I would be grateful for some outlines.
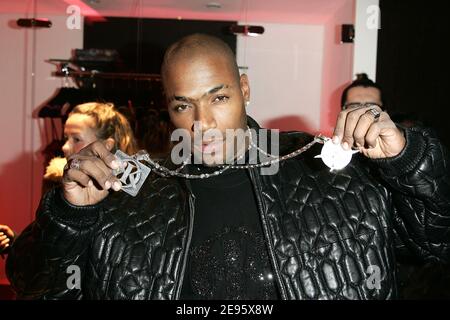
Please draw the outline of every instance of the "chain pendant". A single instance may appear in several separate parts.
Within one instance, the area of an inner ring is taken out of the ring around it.
[[[242,165],[229,165],[219,166],[220,169],[212,173],[196,175],[182,173],[181,170],[185,164],[175,170],[171,170],[159,164],[155,161],[151,159],[147,152],[143,150],[132,156],[129,156],[118,149],[114,155],[122,162],[121,168],[114,171],[114,175],[119,178],[122,184],[122,190],[132,196],[136,196],[146,180],[152,169],[157,174],[164,177],[178,177],[188,179],[203,179],[218,175],[229,169],[245,169],[262,167],[291,158],[295,157],[309,149],[316,143],[320,143],[324,144],[320,154],[314,158],[321,158],[324,163],[330,168],[330,171],[341,170],[350,163],[353,154],[360,151],[344,150],[340,144],[336,145],[328,138],[322,135],[317,135],[313,141],[301,148],[291,153],[280,157],[264,153],[268,156],[272,156],[271,160],[262,163]],[[260,148],[252,144],[248,148],[255,147],[260,152],[264,152]],[[142,164],[141,160],[148,162],[149,166]]]
[[[350,162],[352,158],[352,155],[360,152],[357,150],[344,150],[340,144],[334,144],[331,139],[327,138],[326,139],[322,148],[321,153],[314,158],[321,158],[325,165],[329,167],[331,172],[338,170],[344,169]]]
[[[114,175],[119,178],[122,184],[122,190],[132,196],[136,196],[144,183],[151,170],[151,169],[137,160],[139,159],[135,156],[129,156],[123,152],[117,149],[115,155],[122,163],[120,169],[115,170]]]

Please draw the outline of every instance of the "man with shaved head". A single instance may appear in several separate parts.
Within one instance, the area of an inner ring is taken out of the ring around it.
[[[448,152],[432,134],[426,130],[398,128],[380,107],[364,105],[344,110],[339,114],[332,139],[319,139],[306,133],[265,131],[245,112],[250,99],[249,78],[239,74],[233,53],[221,39],[196,33],[179,40],[166,51],[161,71],[169,114],[179,137],[188,145],[187,156],[178,159],[179,148],[164,162],[156,164],[149,157],[145,158],[152,171],[135,197],[128,194],[115,172],[123,167],[101,142],[94,143],[70,158],[62,186],[47,193],[43,198],[36,219],[13,243],[7,263],[8,276],[19,297],[35,299],[340,299],[392,299],[397,297],[395,258],[398,253],[423,261],[430,260],[449,261],[450,241],[446,231],[450,226],[450,181]],[[278,165],[276,171],[269,173],[263,170],[274,164]],[[259,143],[267,136],[271,144]],[[313,158],[320,153],[324,161]]]
[[[233,73],[238,82],[240,77],[238,66],[236,62],[234,54],[230,47],[224,42],[216,37],[200,34],[196,34],[186,37],[171,45],[166,51],[161,69],[161,73],[163,76],[163,81],[168,79],[166,73],[169,69],[169,66],[180,59],[191,59],[196,56],[201,56],[205,58],[214,55],[216,58],[220,56],[226,64],[228,69]]]
[[[233,52],[223,41],[215,37],[197,34],[182,39],[168,48],[165,55],[161,71],[168,107],[169,114],[175,127],[187,130],[193,137],[194,132],[193,128],[195,120],[202,124],[201,132],[206,132],[211,129],[218,130],[225,136],[225,129],[246,129],[247,123],[245,104],[250,100],[250,92],[248,80],[245,74],[240,77],[238,67]],[[203,140],[201,154],[203,164],[210,165],[225,162],[229,157],[233,158],[235,154],[227,149],[227,144],[222,140],[209,143]],[[211,112],[212,106],[215,112]]]

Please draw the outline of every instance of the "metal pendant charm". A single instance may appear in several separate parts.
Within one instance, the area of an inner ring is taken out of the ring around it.
[[[331,171],[340,170],[346,167],[350,162],[353,154],[360,152],[357,150],[344,150],[340,144],[334,144],[330,138],[324,144],[321,151],[321,154],[316,156],[315,158],[321,158],[325,165],[329,167]]]
[[[126,163],[114,172],[115,176],[118,177],[122,184],[122,190],[132,196],[136,196],[144,183],[151,170],[150,168],[139,162],[136,156],[129,156],[118,149],[115,154],[115,155],[122,163]]]

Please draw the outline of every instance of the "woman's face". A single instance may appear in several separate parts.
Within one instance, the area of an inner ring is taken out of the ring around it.
[[[70,157],[71,155],[79,152],[83,148],[93,142],[98,140],[95,133],[95,120],[91,116],[82,114],[71,114],[67,120],[64,129],[64,134],[66,141],[62,148],[63,151],[66,158]]]

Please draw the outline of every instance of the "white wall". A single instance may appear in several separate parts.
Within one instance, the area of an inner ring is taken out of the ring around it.
[[[83,38],[82,30],[67,30],[66,25],[66,16],[45,16],[53,22],[53,26],[49,29],[20,29],[14,26],[13,22],[19,18],[24,17],[27,13],[22,15],[12,14],[0,14],[0,41],[1,45],[0,56],[0,94],[2,104],[0,108],[0,182],[0,224],[7,224],[20,232],[29,223],[33,220],[35,211],[39,202],[43,171],[43,159],[40,152],[50,142],[51,136],[47,141],[43,119],[33,118],[33,112],[55,92],[56,88],[60,87],[62,82],[60,78],[51,77],[51,73],[56,68],[44,60],[51,58],[70,58],[71,50],[75,48],[82,48]],[[0,258],[0,282],[5,282],[4,267],[4,261]]]
[[[320,127],[320,107],[322,76],[322,66],[324,43],[324,27],[319,25],[275,24],[269,24],[253,23],[264,26],[265,30],[263,35],[256,37],[237,36],[237,59],[239,67],[247,67],[249,70],[241,70],[249,75],[251,89],[251,102],[247,112],[264,127],[291,130],[318,131]]]
[[[335,9],[328,20],[322,25],[247,23],[265,26],[265,31],[263,35],[256,37],[237,36],[237,59],[240,67],[248,67],[248,70],[240,70],[249,74],[251,89],[251,104],[246,111],[265,127],[283,130],[299,130],[315,133],[321,132],[326,135],[332,134],[337,116],[340,110],[340,96],[344,87],[352,80],[354,45],[341,43],[341,24],[354,24],[354,0],[341,1],[341,6]]]
[[[379,0],[356,0],[355,30],[354,51],[354,57],[353,68],[354,74],[363,73],[367,73],[370,79],[375,81],[376,77],[377,48],[378,38],[378,31],[380,14],[381,14],[377,8],[379,8]]]

